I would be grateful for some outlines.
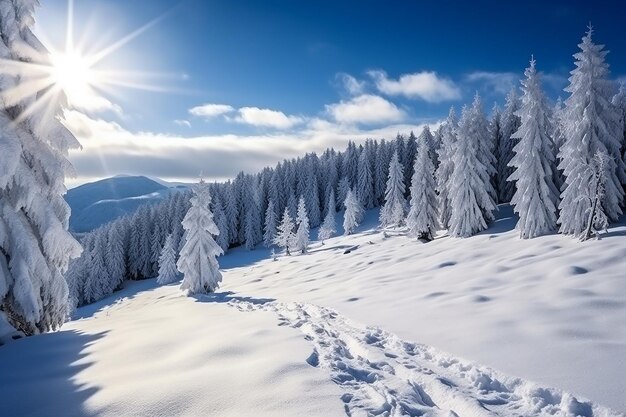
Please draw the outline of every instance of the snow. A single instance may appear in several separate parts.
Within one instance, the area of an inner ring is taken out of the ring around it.
[[[584,242],[555,234],[521,241],[513,228],[517,220],[509,206],[500,206],[496,221],[487,231],[466,240],[440,236],[425,245],[396,231],[374,231],[379,213],[371,209],[356,234],[312,243],[308,255],[269,258],[270,249],[235,249],[219,259],[225,280],[217,294],[187,298],[173,285],[156,287],[155,279],[135,282],[107,299],[78,309],[75,318],[59,332],[18,340],[0,348],[2,415],[217,415],[221,416],[264,415],[402,415],[457,416],[501,415],[618,416],[601,406],[626,411],[626,363],[625,282],[626,225],[614,226],[599,240]]]

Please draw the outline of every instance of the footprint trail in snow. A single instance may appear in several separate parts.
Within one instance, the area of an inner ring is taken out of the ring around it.
[[[272,311],[279,317],[279,325],[299,329],[313,345],[313,351],[306,361],[312,366],[327,370],[333,380],[344,392],[341,398],[347,417],[370,416],[409,416],[464,417],[499,416],[605,417],[626,416],[589,402],[577,399],[570,394],[555,389],[543,388],[519,378],[508,377],[490,369],[440,352],[431,347],[402,340],[393,334],[379,328],[359,326],[331,309],[308,304],[271,302],[263,304],[233,299],[229,304],[242,311]]]

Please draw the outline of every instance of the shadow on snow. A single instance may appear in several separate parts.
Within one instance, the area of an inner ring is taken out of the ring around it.
[[[0,361],[2,368],[0,375],[0,416],[90,416],[99,414],[97,410],[89,410],[85,405],[88,399],[97,392],[99,387],[77,383],[77,376],[95,361],[89,359],[88,347],[105,336],[106,332],[91,334],[70,330],[49,333],[18,340],[0,348]]]

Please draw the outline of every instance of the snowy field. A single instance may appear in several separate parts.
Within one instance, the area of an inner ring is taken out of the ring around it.
[[[137,282],[101,302],[81,308],[62,331],[21,340],[0,348],[1,416],[139,415],[143,416],[200,415],[232,416],[251,415],[294,416],[298,415],[479,416],[616,416],[626,410],[626,226],[613,227],[600,241],[581,242],[558,234],[525,241],[518,239],[509,207],[501,207],[498,221],[487,231],[466,240],[441,237],[425,245],[399,234],[374,231],[378,213],[372,210],[356,236],[331,238],[322,246],[315,242],[309,255],[268,259],[268,251],[236,249],[220,259],[225,279],[217,295],[186,298],[175,285],[156,288],[155,280]]]

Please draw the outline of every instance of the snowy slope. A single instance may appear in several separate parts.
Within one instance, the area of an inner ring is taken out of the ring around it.
[[[143,204],[152,204],[160,202],[173,192],[187,188],[179,185],[169,187],[153,179],[141,176],[118,176],[83,185],[69,190],[65,197],[72,211],[70,222],[71,231],[79,233],[87,232],[126,214],[130,214]]]
[[[465,240],[443,237],[425,245],[395,233],[384,234],[368,228],[375,223],[377,212],[371,212],[359,235],[329,239],[324,246],[315,243],[309,255],[267,260],[268,250],[235,250],[221,258],[225,283],[217,295],[194,298],[182,297],[176,286],[154,287],[154,280],[135,283],[106,300],[79,309],[76,320],[66,324],[61,332],[20,340],[0,348],[0,388],[1,415],[220,415],[294,415],[561,416],[625,416],[596,404],[626,411],[624,375],[626,371],[625,279],[626,226],[615,227],[601,240],[582,244],[564,236],[548,236],[530,241],[519,241],[505,208],[496,224],[484,234]],[[499,370],[495,371],[471,361],[476,361]]]

